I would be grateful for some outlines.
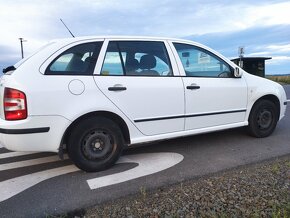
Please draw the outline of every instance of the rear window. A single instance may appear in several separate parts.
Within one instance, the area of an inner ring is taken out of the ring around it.
[[[54,59],[51,63],[47,68],[45,74],[48,75],[92,75],[94,70],[95,65],[97,61],[101,47],[103,42],[94,42],[92,43],[86,43],[75,46],[67,50]]]

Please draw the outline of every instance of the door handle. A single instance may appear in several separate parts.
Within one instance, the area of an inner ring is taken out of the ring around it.
[[[185,88],[192,90],[196,89],[200,89],[200,86],[199,86],[195,84],[192,84],[188,86]]]
[[[109,87],[108,90],[111,91],[123,91],[127,89],[126,87],[120,86],[112,86],[114,87]]]

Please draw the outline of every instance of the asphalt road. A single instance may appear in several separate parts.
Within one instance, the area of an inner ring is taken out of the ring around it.
[[[49,215],[65,213],[136,193],[142,188],[150,189],[160,187],[236,167],[284,155],[290,153],[290,113],[289,105],[285,118],[279,122],[275,131],[270,137],[261,139],[253,138],[247,135],[242,128],[170,140],[157,143],[152,143],[145,146],[132,148],[125,151],[120,162],[110,169],[99,173],[87,173],[80,171],[73,166],[69,160],[60,161],[55,154],[47,153],[33,153],[33,154],[10,152],[0,147],[0,217],[44,217]],[[290,97],[290,85],[284,86],[289,100]],[[151,175],[143,176],[146,172]]]

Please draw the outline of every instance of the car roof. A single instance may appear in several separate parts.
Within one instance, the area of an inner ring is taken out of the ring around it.
[[[194,45],[208,50],[217,55],[221,57],[226,58],[220,54],[207,46],[194,41],[183,39],[174,38],[166,37],[159,37],[145,36],[115,35],[103,35],[97,36],[99,35],[95,36],[89,36],[73,37],[67,38],[57,39],[50,41],[55,43],[59,46],[67,45],[73,43],[77,43],[82,41],[86,41],[103,40],[107,39],[112,40],[151,40],[170,41],[178,43],[182,43]]]
[[[124,40],[128,39],[129,40],[135,40],[133,39],[140,40],[164,40],[164,41],[168,40],[178,42],[189,43],[193,44],[192,43],[196,44],[201,45],[201,44],[190,40],[174,38],[166,37],[161,37],[143,36],[139,36],[113,35],[106,35],[102,36],[87,36],[75,37],[67,38],[55,39],[51,41],[53,42],[70,43],[75,42],[89,40],[115,39]]]

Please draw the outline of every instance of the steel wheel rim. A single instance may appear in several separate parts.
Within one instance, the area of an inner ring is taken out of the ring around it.
[[[113,137],[108,133],[105,131],[98,130],[94,130],[92,131],[91,131],[83,137],[82,144],[82,151],[85,157],[90,160],[102,159],[106,159],[112,153],[114,145]]]
[[[271,111],[267,109],[264,109],[260,111],[258,115],[258,120],[257,118],[258,125],[260,129],[268,129],[271,125],[273,121],[273,116]]]

